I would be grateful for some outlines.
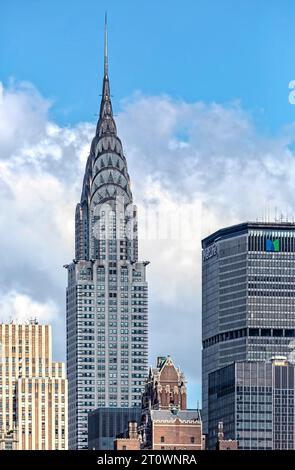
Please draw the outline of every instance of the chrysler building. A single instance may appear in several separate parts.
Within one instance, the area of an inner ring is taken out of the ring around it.
[[[67,374],[69,385],[69,449],[87,449],[88,430],[87,426],[88,412],[100,407],[127,408],[140,406],[142,393],[147,372],[148,350],[148,289],[146,279],[146,263],[138,260],[137,212],[134,206],[126,160],[121,141],[118,136],[112,108],[108,68],[108,55],[107,26],[105,22],[104,73],[99,117],[86,165],[80,202],[77,204],[75,216],[75,259],[66,267],[68,271],[67,304]]]

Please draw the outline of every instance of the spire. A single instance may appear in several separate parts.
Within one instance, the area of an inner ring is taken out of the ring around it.
[[[107,12],[105,12],[105,20],[104,39],[104,77],[107,77],[108,75],[108,42],[107,23]]]
[[[100,108],[100,114],[99,119],[97,125],[96,134],[100,137],[104,135],[116,135],[116,126],[113,118],[113,114],[111,101],[110,88],[108,73],[108,45],[107,22],[107,15],[105,12],[104,40],[104,72],[103,83],[102,96]]]

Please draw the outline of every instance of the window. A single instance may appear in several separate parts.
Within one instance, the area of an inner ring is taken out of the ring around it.
[[[195,439],[192,435],[191,439],[191,443],[195,443]]]
[[[165,442],[165,437],[163,436],[161,436],[160,440],[161,442]]]
[[[122,450],[126,450],[127,449],[126,445],[123,445],[122,448]]]

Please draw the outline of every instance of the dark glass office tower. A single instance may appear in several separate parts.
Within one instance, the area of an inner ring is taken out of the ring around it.
[[[289,356],[293,348],[295,333],[295,223],[272,223],[248,222],[219,230],[202,241],[203,254],[202,271],[202,338],[203,342],[202,361],[202,387],[204,431],[208,433],[208,374],[235,361],[266,361],[277,355]]]
[[[208,447],[214,450],[217,439],[217,428],[219,421],[223,422],[225,439],[236,439],[238,443],[238,448],[244,450],[288,450],[295,449],[294,418],[294,374],[295,370],[294,365],[282,358],[277,358],[272,361],[248,362],[237,362],[209,374],[208,439]]]
[[[131,420],[140,423],[141,415],[141,408],[132,408],[99,408],[88,414],[88,446],[89,450],[114,450],[114,441],[118,435],[122,433],[128,429],[128,424]]]

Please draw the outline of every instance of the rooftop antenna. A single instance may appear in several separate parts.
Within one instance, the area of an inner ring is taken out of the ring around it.
[[[104,75],[107,76],[108,76],[108,42],[107,23],[107,12],[105,12],[105,21],[104,40]]]

